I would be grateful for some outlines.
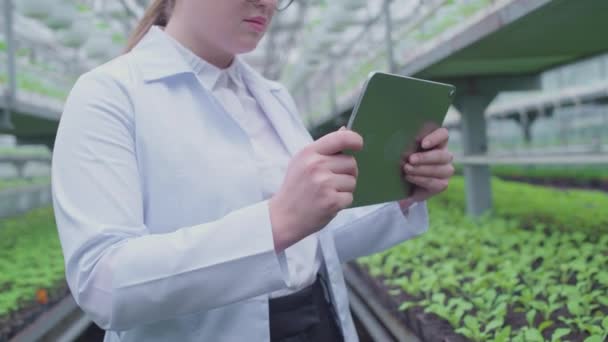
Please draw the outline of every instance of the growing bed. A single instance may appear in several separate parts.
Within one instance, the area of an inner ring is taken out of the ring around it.
[[[51,206],[31,211],[25,215],[0,221],[0,341],[7,340],[33,321],[36,317],[69,294],[64,278],[64,266],[62,253]]]
[[[420,336],[422,340],[465,341],[605,341],[608,334],[608,208],[608,196],[602,193],[551,189],[493,179],[494,213],[476,221],[464,217],[464,180],[456,176],[447,192],[430,201],[431,225],[429,232],[383,253],[358,260],[357,267],[388,305],[398,310],[401,320]]]
[[[357,265],[358,271],[375,287],[387,306],[392,306],[406,325],[425,340],[473,341],[604,341],[608,332],[608,213],[608,196],[596,192],[556,190],[493,179],[493,190],[496,209],[493,215],[474,222],[464,216],[464,180],[455,176],[447,192],[430,201],[431,229],[425,234],[383,253],[360,259]],[[23,216],[0,221],[0,340],[7,339],[69,293],[64,278],[63,260],[51,206],[35,210]]]

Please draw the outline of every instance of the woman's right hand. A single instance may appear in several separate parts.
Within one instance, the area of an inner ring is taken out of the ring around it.
[[[363,138],[355,132],[342,127],[340,130],[327,134],[303,149],[294,156],[289,163],[284,181],[279,190],[269,201],[270,215],[276,252],[281,252],[298,241],[319,230],[335,217],[339,211],[349,206],[352,202],[358,173],[356,161],[353,157],[340,153],[345,150],[361,150],[363,146]]]

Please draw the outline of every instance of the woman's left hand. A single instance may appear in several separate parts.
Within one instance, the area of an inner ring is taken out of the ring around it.
[[[421,145],[425,151],[411,154],[402,169],[405,179],[415,185],[414,191],[410,197],[399,201],[402,210],[405,210],[415,202],[420,202],[444,191],[448,186],[449,179],[454,173],[454,168],[452,164],[453,156],[447,149],[447,145],[449,137],[447,128],[440,128],[423,137]]]

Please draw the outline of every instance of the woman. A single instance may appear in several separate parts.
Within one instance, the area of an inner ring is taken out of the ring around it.
[[[301,121],[291,97],[281,85],[264,79],[236,55],[255,49],[279,4],[276,0],[155,0],[133,36],[129,52],[79,77],[67,101],[56,138],[52,170],[53,202],[66,265],[67,282],[77,303],[97,325],[106,330],[105,341],[357,341],[340,264],[387,248],[427,230],[426,199],[444,189],[453,171],[450,154],[446,149],[448,133],[442,128],[423,138],[426,152],[413,155],[405,166],[407,179],[420,186],[413,196],[398,202],[344,210],[351,202],[357,173],[355,160],[338,152],[347,149],[361,149],[363,142],[359,134],[343,129],[313,141]]]

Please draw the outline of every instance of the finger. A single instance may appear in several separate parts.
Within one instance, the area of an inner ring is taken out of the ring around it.
[[[442,149],[435,149],[430,151],[422,152],[415,153],[409,156],[409,163],[413,165],[430,164],[447,164],[452,163],[453,159],[453,154],[448,151],[448,150],[444,148]]]
[[[439,193],[447,189],[448,185],[448,179],[441,179],[425,177],[415,176],[410,176],[406,176],[406,180],[420,187],[429,192],[434,194]]]
[[[417,186],[412,196],[413,200],[415,200],[417,202],[425,201],[426,200],[434,194],[430,192],[425,189]]]
[[[337,198],[338,206],[341,210],[342,209],[346,208],[352,204],[353,200],[353,193],[351,192],[337,192],[336,194]]]
[[[425,177],[436,178],[447,178],[451,177],[454,173],[454,167],[450,164],[428,165],[419,165],[415,166],[407,163],[404,167],[404,171],[406,175]]]
[[[347,150],[351,150],[358,151],[362,149],[363,145],[363,138],[357,133],[353,131],[345,129],[330,133],[322,137],[314,142],[314,150],[323,155],[332,155]]]
[[[354,157],[347,155],[341,154],[337,154],[339,155],[328,156],[326,160],[326,164],[330,171],[336,174],[347,174],[356,177],[358,176],[358,170],[356,161]]]
[[[334,175],[332,178],[332,182],[336,191],[341,192],[354,192],[356,185],[356,178],[352,176],[348,175]]]
[[[416,202],[416,199],[412,196],[410,196],[404,199],[400,200],[399,199],[399,204],[402,211],[404,211],[406,210]]]
[[[449,133],[447,129],[442,127],[435,130],[423,138],[421,145],[425,149],[430,149],[436,147],[441,147],[446,146],[449,139]]]

